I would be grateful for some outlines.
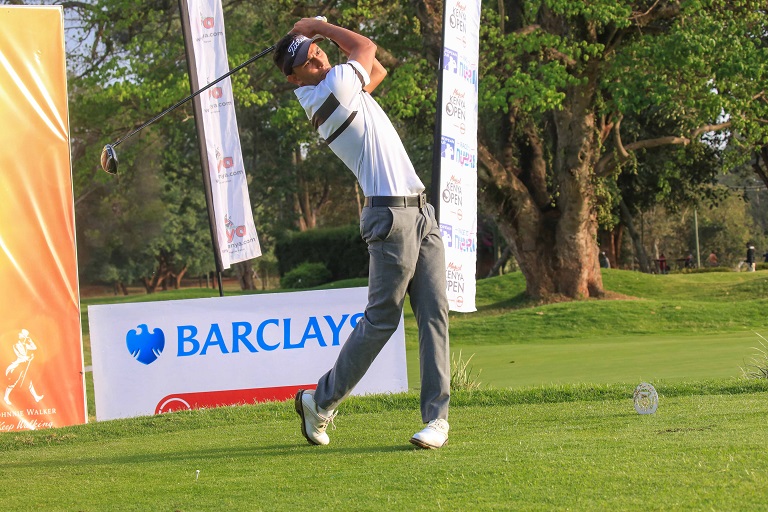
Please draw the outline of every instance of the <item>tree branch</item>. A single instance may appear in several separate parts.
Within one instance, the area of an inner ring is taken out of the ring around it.
[[[696,139],[701,135],[708,132],[722,130],[731,126],[730,121],[724,123],[704,125],[692,131],[689,137],[671,136],[667,136],[633,142],[626,145],[622,145],[619,129],[621,119],[619,119],[614,126],[614,140],[617,151],[605,154],[598,162],[595,167],[595,174],[599,177],[604,177],[611,173],[618,165],[626,161],[630,157],[630,153],[642,149],[647,149],[669,145],[688,145],[691,141]]]

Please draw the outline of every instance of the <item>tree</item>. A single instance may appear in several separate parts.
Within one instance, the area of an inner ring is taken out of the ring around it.
[[[588,2],[561,0],[518,1],[504,0],[484,10],[481,44],[481,130],[479,138],[481,208],[496,213],[496,221],[510,243],[526,279],[528,295],[539,298],[557,294],[573,297],[597,297],[603,295],[596,240],[599,190],[623,173],[634,152],[672,145],[686,145],[715,130],[731,130],[753,144],[766,136],[764,96],[766,49],[766,22],[764,2],[636,1],[599,0]],[[664,119],[669,132],[647,130],[648,139],[635,138],[623,129],[622,119],[642,116]],[[435,40],[440,2],[422,1],[422,26],[433,32],[424,39]]]

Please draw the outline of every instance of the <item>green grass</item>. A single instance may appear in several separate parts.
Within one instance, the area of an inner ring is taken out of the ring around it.
[[[416,326],[409,307],[405,312],[410,393],[350,399],[342,405],[330,447],[309,447],[301,437],[291,403],[258,404],[95,423],[45,431],[0,434],[0,510],[670,510],[766,510],[765,494],[768,484],[765,418],[768,413],[768,381],[738,378],[766,331],[768,272],[653,275],[611,270],[603,272],[606,289],[625,300],[595,300],[541,304],[525,299],[523,278],[517,273],[478,282],[478,313],[451,313],[451,349],[462,352],[483,385],[480,390],[452,394],[450,444],[438,451],[417,451],[406,441],[419,426]],[[632,409],[631,392],[640,381],[653,382],[661,396],[656,414],[642,417]],[[216,290],[187,289],[128,297],[128,302],[217,296]],[[83,304],[124,302],[122,296],[83,299]],[[84,310],[86,364],[90,363],[86,315]],[[364,286],[364,279],[332,285],[336,287]],[[93,411],[91,379],[87,378],[90,400],[89,411]]]
[[[289,404],[275,403],[197,411],[0,436],[0,478],[3,482],[2,510],[455,510],[756,510],[764,508],[764,492],[768,483],[768,461],[763,452],[768,436],[763,424],[768,410],[768,383],[734,380],[661,385],[659,412],[648,417],[635,414],[629,385],[543,387],[526,390],[490,390],[454,394],[449,445],[438,451],[417,450],[406,442],[418,424],[416,393],[351,399],[343,405],[330,447],[307,446],[298,432],[296,417]]]

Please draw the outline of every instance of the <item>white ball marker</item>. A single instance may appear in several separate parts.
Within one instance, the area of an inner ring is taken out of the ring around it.
[[[658,405],[658,395],[655,389],[651,384],[643,382],[637,386],[634,392],[634,407],[638,414],[644,415],[645,414],[652,414],[656,412]]]

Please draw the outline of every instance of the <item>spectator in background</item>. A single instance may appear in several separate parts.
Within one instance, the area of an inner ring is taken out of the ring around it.
[[[754,272],[756,269],[756,262],[755,258],[756,254],[755,248],[752,242],[746,243],[747,249],[746,259],[745,261],[747,265],[747,271]]]
[[[599,255],[599,259],[600,267],[603,268],[611,268],[610,261],[605,252],[606,251],[601,251]]]
[[[712,251],[709,256],[707,260],[708,266],[713,267],[717,267],[718,265],[718,260],[715,252],[713,251]]]
[[[763,256],[765,264],[766,263],[768,263],[768,251],[766,251]]]
[[[694,268],[693,260],[692,255],[690,252],[686,257],[684,262],[684,266],[686,269],[690,269]]]
[[[659,270],[661,274],[667,274],[669,271],[666,258],[663,252],[661,254],[658,261],[659,265]]]

